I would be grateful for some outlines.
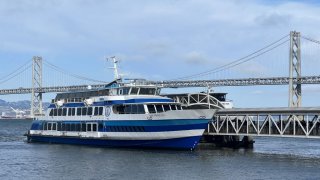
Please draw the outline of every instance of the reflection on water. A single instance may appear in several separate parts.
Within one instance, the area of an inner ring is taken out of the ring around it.
[[[30,126],[31,121],[21,120],[0,120],[0,179],[320,179],[320,140],[311,139],[269,138],[255,138],[256,142],[253,149],[237,149],[201,147],[194,151],[150,150],[105,148],[66,145],[44,144],[34,144],[26,143],[26,139],[23,135]]]

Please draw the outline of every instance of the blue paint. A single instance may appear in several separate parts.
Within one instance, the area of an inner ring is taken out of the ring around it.
[[[137,120],[139,121],[134,120],[120,121],[121,120],[115,121],[37,121],[33,121],[31,128],[31,130],[42,130],[42,123],[45,122],[55,122],[67,124],[77,124],[89,122],[96,122],[102,127],[106,127],[104,128],[100,128],[99,131],[104,132],[112,131],[113,132],[135,132],[135,131],[139,132],[139,129],[135,128],[136,127],[143,127],[145,133],[146,132],[152,132],[171,131],[184,130],[201,129],[205,129],[207,125],[209,120],[204,120],[200,119],[202,120]],[[126,128],[130,128],[127,131]],[[109,129],[107,128],[110,127]]]
[[[178,125],[183,125],[198,124],[202,124],[206,123],[206,125],[209,121],[209,119],[168,119],[166,120],[115,120],[103,121],[104,123],[104,125],[111,126],[159,126]]]
[[[52,143],[65,144],[86,145],[93,146],[116,147],[133,147],[156,148],[163,148],[186,149],[194,149],[195,147],[198,143],[201,137],[202,136],[197,136],[181,138],[170,139],[160,140],[112,140],[100,139],[86,138],[64,137],[41,136],[29,135],[28,137],[28,141],[31,142],[39,142]]]
[[[205,124],[200,124],[184,125],[178,125],[162,126],[146,126],[144,127],[146,132],[156,132],[171,131],[188,130],[201,129],[205,129],[207,127],[208,123],[203,123]]]

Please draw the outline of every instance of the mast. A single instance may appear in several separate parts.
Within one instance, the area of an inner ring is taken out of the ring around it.
[[[110,58],[111,59],[113,63],[113,67],[110,67],[110,69],[113,69],[114,73],[114,79],[116,80],[121,79],[121,78],[118,72],[118,63],[119,61],[115,58],[117,57],[114,56],[110,57]],[[109,58],[107,58],[108,61],[109,59]]]

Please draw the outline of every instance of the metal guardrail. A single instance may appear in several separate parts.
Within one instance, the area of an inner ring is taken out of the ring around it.
[[[212,122],[208,126],[206,134],[211,135],[226,135],[249,136],[262,136],[285,137],[317,138],[320,138],[320,107],[314,107],[312,108],[277,108],[239,109],[230,109],[218,110],[214,117]]]

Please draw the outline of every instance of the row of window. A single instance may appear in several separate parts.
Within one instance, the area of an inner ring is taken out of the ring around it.
[[[98,131],[98,128],[102,129],[102,124],[98,126],[98,123],[91,123],[93,122],[87,123],[73,123],[55,122],[45,122],[44,124],[43,122],[42,130],[57,131],[69,131],[86,132],[94,132]]]
[[[181,105],[167,104],[158,104],[154,105],[147,105],[147,106],[149,113],[159,113],[172,110],[182,110],[182,109]]]
[[[63,99],[77,99],[75,100],[84,99],[89,97],[100,96],[109,95],[109,90],[107,89],[103,90],[93,91],[81,92],[77,92],[65,93],[57,94],[56,98],[53,100],[56,101]]]
[[[76,108],[55,108],[50,110],[49,115],[50,116],[98,116],[103,115],[103,107],[80,107]],[[130,104],[126,105],[117,105],[113,106],[113,112],[116,114],[145,114],[145,108],[143,104]],[[172,110],[182,110],[182,109],[181,105],[169,104],[150,104],[146,105],[147,108],[149,113],[160,113]]]
[[[130,105],[117,105],[113,107],[113,110],[115,114],[145,114],[144,104],[132,104]],[[146,104],[149,113],[159,113],[172,110],[182,110],[182,109],[181,105],[169,104],[148,104],[147,106]]]
[[[103,125],[99,123],[99,124],[95,122],[72,123],[58,122],[44,122],[42,126],[41,130],[56,131],[61,131],[80,132],[95,132],[99,131],[112,132],[145,132],[145,128],[142,126],[111,126],[103,127]]]
[[[132,104],[130,105],[117,105],[113,106],[113,110],[115,114],[145,114],[145,112],[144,105],[142,104]]]
[[[49,115],[50,116],[98,116],[103,115],[103,107],[80,107],[76,108],[55,108],[50,110]]]
[[[83,102],[85,98],[86,99],[90,97],[105,96],[112,94],[123,95],[130,95],[128,94],[135,95],[159,95],[160,93],[160,89],[153,88],[149,88],[127,87],[123,87],[125,88],[114,89],[114,92],[109,90],[109,89],[94,91],[81,92],[65,93],[58,94],[55,99],[52,100],[52,103],[54,103],[60,100],[64,100],[67,102]]]
[[[121,95],[129,95],[127,94],[134,95],[138,95],[136,94],[143,95],[153,95],[157,94],[156,95],[160,94],[160,89],[150,88],[143,88],[133,87],[129,88],[130,87],[126,88],[121,88],[118,90],[118,94]]]

